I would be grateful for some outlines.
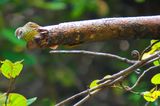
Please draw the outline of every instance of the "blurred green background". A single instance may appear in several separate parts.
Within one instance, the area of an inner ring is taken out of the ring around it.
[[[151,15],[156,15],[160,14],[160,0],[0,0],[0,60],[9,59],[12,61],[16,61],[24,59],[24,68],[22,74],[17,78],[14,92],[20,93],[28,98],[34,97],[38,97],[38,100],[31,106],[52,106],[56,103],[62,101],[62,100],[86,89],[92,80],[102,78],[106,75],[115,73],[125,68],[130,65],[118,61],[106,58],[86,55],[49,54],[49,49],[45,49],[41,50],[39,49],[30,51],[25,48],[25,41],[19,40],[15,37],[14,32],[16,28],[23,25],[29,21],[33,21],[43,26],[56,24],[64,22],[83,20],[94,19],[108,17],[134,16]],[[59,49],[79,49],[103,52],[107,52],[115,54],[132,59],[130,54],[132,50],[136,49],[141,51],[149,44],[149,40],[113,40],[109,41],[84,44],[71,48],[61,46]],[[124,92],[118,89],[107,89],[100,93],[91,99],[84,104],[84,106],[141,106],[145,104],[145,100],[143,100],[143,97],[129,93]],[[140,92],[151,89],[150,79],[158,70],[158,69],[147,74],[136,89],[136,91],[140,91]],[[0,92],[6,92],[8,85],[8,81],[4,77],[0,77]],[[138,75],[134,73],[125,81],[126,84],[133,85]],[[158,106],[158,101],[149,105],[150,106]],[[81,99],[81,97],[72,102],[74,103]]]

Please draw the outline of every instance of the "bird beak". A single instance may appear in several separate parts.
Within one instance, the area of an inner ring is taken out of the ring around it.
[[[21,36],[17,36],[17,35],[15,36],[19,39],[21,39]]]

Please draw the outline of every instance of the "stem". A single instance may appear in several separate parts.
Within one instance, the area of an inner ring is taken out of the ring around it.
[[[5,102],[5,106],[7,106],[8,98],[9,98],[9,94],[12,89],[13,85],[15,81],[15,79],[10,79],[9,86],[8,90],[7,90]]]
[[[50,53],[55,54],[61,54],[59,53],[64,54],[82,54],[91,55],[98,56],[102,56],[115,59],[122,61],[127,63],[132,64],[136,63],[138,61],[132,60],[130,60],[126,58],[118,56],[118,55],[109,54],[109,53],[95,52],[83,50],[54,50],[50,51]]]

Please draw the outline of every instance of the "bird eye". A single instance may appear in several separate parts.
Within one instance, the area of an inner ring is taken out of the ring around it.
[[[19,39],[23,36],[23,30],[20,28],[22,27],[18,28],[15,32],[16,37]]]
[[[22,33],[22,30],[19,30],[19,35],[22,35],[23,31]]]

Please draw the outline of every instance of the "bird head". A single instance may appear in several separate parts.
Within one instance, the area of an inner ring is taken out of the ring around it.
[[[22,27],[17,28],[15,32],[15,34],[18,39],[22,39],[28,42],[29,41],[33,40],[33,39],[39,32],[37,30],[40,26],[37,24],[33,22],[29,22],[27,23]]]

